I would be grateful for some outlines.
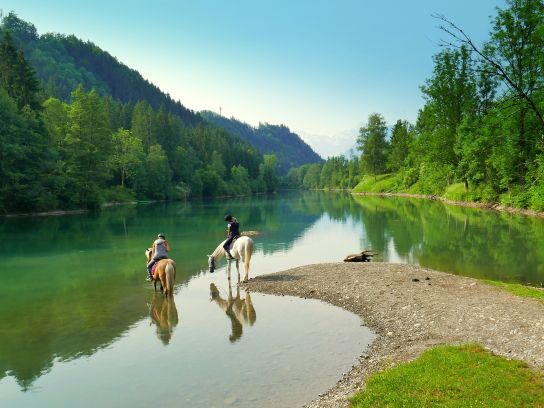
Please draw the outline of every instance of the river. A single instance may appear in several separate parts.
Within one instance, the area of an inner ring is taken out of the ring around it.
[[[229,286],[224,265],[213,274],[206,272],[207,256],[224,237],[223,215],[230,212],[239,219],[243,230],[259,230],[251,267],[251,277],[305,264],[336,261],[365,247],[377,251],[379,260],[412,263],[456,274],[539,285],[544,281],[544,251],[539,243],[544,242],[544,222],[540,219],[451,206],[431,201],[401,198],[355,197],[344,193],[287,192],[276,195],[179,203],[161,203],[112,207],[98,214],[3,219],[0,224],[0,271],[3,282],[0,291],[0,406],[21,407],[92,406],[176,406],[207,407],[219,406],[263,407],[300,405],[334,384],[372,340],[374,335],[353,315],[323,302],[250,293],[238,289],[235,280]],[[166,234],[178,267],[175,295],[169,302],[155,295],[145,279],[144,250],[159,232]]]

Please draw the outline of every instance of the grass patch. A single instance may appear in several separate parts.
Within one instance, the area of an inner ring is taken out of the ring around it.
[[[398,174],[384,174],[382,175],[373,176],[371,175],[364,175],[359,183],[354,187],[353,191],[354,193],[369,192],[377,193],[384,192],[392,192],[397,191],[398,185]]]
[[[515,283],[509,283],[497,281],[489,280],[481,280],[484,282],[491,285],[499,287],[521,297],[533,298],[538,300],[544,303],[544,289],[533,287]]]
[[[351,398],[352,407],[429,407],[433,406],[448,407],[544,407],[544,375],[528,368],[524,362],[509,360],[493,355],[478,345],[469,344],[461,346],[441,346],[426,351],[416,360],[376,374],[369,378],[366,389]]]
[[[454,183],[447,188],[443,196],[448,200],[457,201],[470,201],[472,197],[465,191],[463,183]]]

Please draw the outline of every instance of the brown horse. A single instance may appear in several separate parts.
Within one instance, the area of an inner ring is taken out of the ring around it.
[[[156,291],[156,284],[158,280],[161,286],[160,288],[164,293],[166,297],[170,294],[172,297],[173,293],[173,286],[176,276],[176,264],[173,260],[169,259],[163,259],[156,262],[152,278],[154,286],[154,290]],[[151,261],[152,254],[153,252],[151,248],[146,248],[146,254],[147,262]]]

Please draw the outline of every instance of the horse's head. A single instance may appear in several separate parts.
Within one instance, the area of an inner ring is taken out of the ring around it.
[[[148,263],[151,259],[152,252],[152,248],[147,248],[145,252],[145,255],[147,259],[147,261]]]
[[[208,260],[209,272],[212,273],[215,271],[215,261],[214,256],[210,255],[206,255],[208,256]]]

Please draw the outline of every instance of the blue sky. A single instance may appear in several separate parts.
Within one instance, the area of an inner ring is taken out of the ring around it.
[[[504,0],[399,0],[273,1],[223,0],[173,1],[116,0],[80,2],[61,0],[1,0],[0,7],[6,13],[13,10],[22,18],[35,24],[40,34],[51,31],[75,35],[85,40],[91,40],[192,109],[218,111],[221,105],[224,116],[233,116],[254,125],[260,122],[282,123],[305,135],[338,135],[359,127],[372,112],[380,112],[390,124],[400,118],[414,122],[423,103],[419,87],[432,72],[432,57],[439,49],[436,44],[443,36],[431,14],[442,13],[462,27],[478,42],[486,40],[490,28],[489,17],[495,14],[495,6],[504,7]]]

